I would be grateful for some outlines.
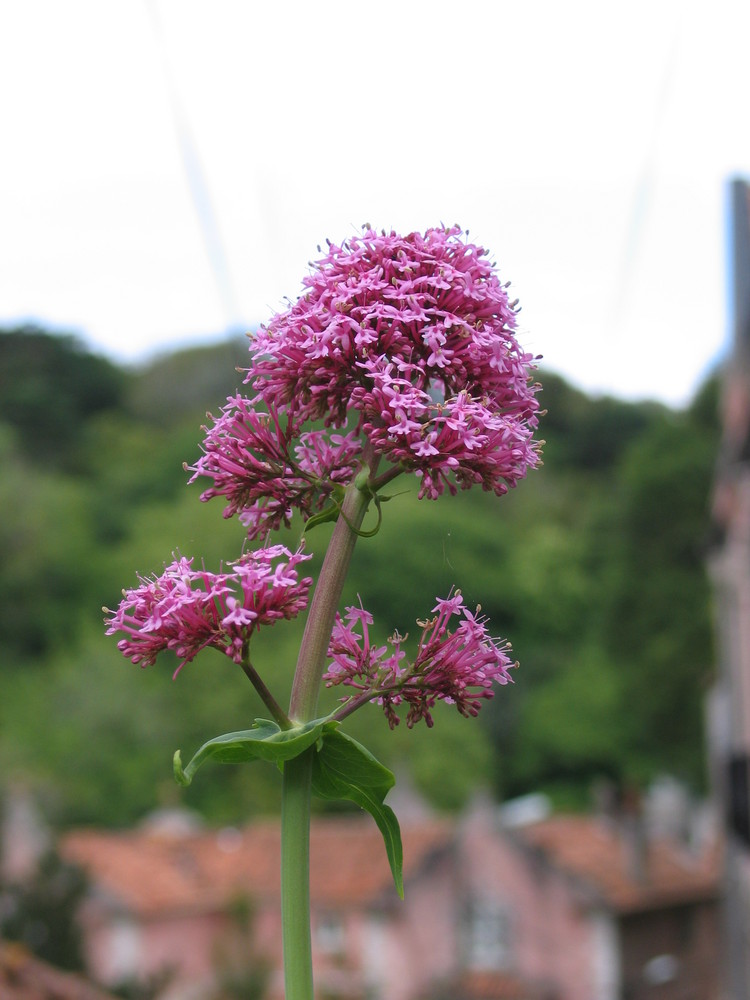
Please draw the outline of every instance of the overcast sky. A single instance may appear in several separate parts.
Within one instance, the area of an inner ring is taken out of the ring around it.
[[[657,397],[679,406],[686,402],[727,343],[726,182],[732,175],[750,175],[750,131],[748,127],[750,4],[737,2],[538,0],[399,0],[254,3],[248,0],[5,0],[0,10],[0,324],[31,320],[79,333],[90,347],[126,361],[263,322],[297,292],[319,242],[345,239],[364,223],[405,231],[456,221],[489,250],[521,302],[522,344],[584,389],[632,398]]]

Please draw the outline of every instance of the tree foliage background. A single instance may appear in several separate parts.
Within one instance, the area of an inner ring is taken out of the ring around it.
[[[484,705],[478,724],[449,709],[437,713],[435,729],[390,730],[374,706],[351,718],[350,731],[398,771],[407,767],[419,788],[438,808],[457,808],[478,785],[505,797],[542,789],[567,806],[584,805],[595,778],[642,784],[667,771],[699,790],[704,782],[703,699],[712,669],[710,594],[703,566],[708,500],[718,433],[715,381],[709,381],[690,407],[680,413],[655,404],[589,397],[543,370],[545,464],[503,500],[473,492],[418,503],[415,488],[386,504],[381,533],[359,542],[345,598],[351,604],[360,594],[381,636],[419,631],[415,623],[454,585],[489,616],[494,634],[509,638],[520,664],[514,683]],[[183,464],[197,458],[206,409],[216,412],[240,382],[246,347],[242,341],[167,355],[139,370],[126,370],[85,351],[75,339],[27,328],[0,332],[0,735],[0,776],[33,785],[58,823],[130,824],[155,807],[182,802],[216,822],[240,822],[278,807],[279,782],[272,768],[216,765],[184,792],[171,782],[171,756],[177,747],[190,754],[211,735],[247,726],[263,709],[240,670],[211,650],[171,681],[173,666],[166,661],[144,671],[124,660],[103,632],[101,606],[114,607],[138,573],[158,573],[176,550],[213,568],[238,555],[244,542],[241,524],[223,519],[221,501],[199,502],[200,485],[187,486]],[[282,699],[288,694],[302,622],[282,623],[255,638],[255,663]],[[308,537],[318,568],[329,528],[322,526]],[[295,525],[283,541],[295,548],[301,526]]]

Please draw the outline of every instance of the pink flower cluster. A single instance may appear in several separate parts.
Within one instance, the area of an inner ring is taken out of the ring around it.
[[[373,646],[368,633],[373,617],[362,606],[347,608],[345,618],[337,617],[328,651],[332,663],[324,677],[328,687],[343,684],[359,692],[351,701],[357,705],[375,699],[382,705],[391,728],[400,723],[395,707],[403,702],[408,705],[407,724],[410,728],[423,718],[430,728],[433,724],[431,710],[439,699],[455,705],[463,716],[477,716],[482,699],[493,697],[493,683],[504,685],[512,680],[509,672],[514,666],[509,657],[510,648],[507,643],[500,645],[487,634],[486,619],[471,613],[464,604],[460,592],[456,591],[446,599],[438,599],[431,620],[420,624],[423,629],[416,656],[411,663],[406,663],[400,634],[394,635],[386,646]],[[458,616],[462,619],[451,633],[448,629],[450,618]]]
[[[239,395],[228,398],[228,404],[207,435],[203,447],[204,453],[193,468],[192,482],[201,475],[213,478],[215,484],[200,495],[204,501],[220,495],[226,497],[225,518],[237,514],[248,529],[248,537],[252,539],[289,523],[294,509],[300,510],[305,520],[324,507],[335,484],[347,485],[357,471],[361,448],[360,442],[356,434],[331,434],[321,430],[301,431],[302,423],[287,411],[279,412],[271,405],[264,411],[258,399],[251,401]]]
[[[329,244],[328,254],[314,265],[312,274],[304,281],[306,292],[287,312],[277,315],[257,336],[252,347],[258,358],[248,376],[257,392],[304,411],[305,417],[343,424],[353,388],[363,384],[362,362],[382,358],[408,365],[415,385],[426,390],[433,382],[443,386],[445,398],[464,390],[481,397],[487,396],[505,410],[530,418],[536,411],[533,390],[528,389],[530,356],[522,353],[512,334],[516,324],[513,307],[484,250],[464,241],[459,227],[429,229],[425,234],[377,233],[371,229],[339,246]]]
[[[380,478],[388,481],[404,470],[421,478],[420,497],[435,498],[445,491],[477,485],[500,496],[539,462],[539,443],[532,438],[538,422],[537,386],[531,380],[535,359],[522,351],[514,336],[515,309],[484,250],[466,241],[458,226],[402,236],[369,230],[339,246],[329,244],[327,254],[313,266],[300,299],[274,318],[253,338],[247,378],[253,399],[234,397],[206,434],[201,458],[191,471],[215,482],[201,497],[226,496],[226,516],[239,512],[252,537],[287,522],[295,508],[306,519],[324,506],[335,483],[347,483],[361,461],[365,444],[390,467],[379,466]],[[326,431],[303,431],[310,421],[323,421]]]
[[[205,647],[215,647],[240,664],[251,635],[263,625],[270,625],[280,619],[291,619],[306,607],[312,578],[299,579],[296,567],[301,561],[311,558],[300,551],[292,553],[281,544],[246,553],[232,565],[232,571],[216,574],[192,568],[193,559],[179,558],[166,567],[163,574],[152,579],[141,578],[138,588],[126,591],[117,611],[109,611],[107,634],[125,633],[118,643],[119,650],[135,664],[152,665],[160,652],[171,650],[181,661],[174,676]]]

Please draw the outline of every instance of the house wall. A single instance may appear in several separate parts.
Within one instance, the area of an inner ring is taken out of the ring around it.
[[[541,856],[513,839],[512,831],[498,836],[491,812],[487,811],[470,816],[464,825],[464,860],[467,891],[476,898],[492,897],[507,906],[510,916],[510,941],[506,959],[498,970],[512,972],[527,980],[544,985],[556,1000],[612,1000],[601,988],[600,976],[597,980],[594,957],[597,940],[594,918],[578,903],[576,889],[565,876],[550,867]]]
[[[615,916],[609,911],[602,908],[592,911],[591,915],[593,944],[592,955],[592,995],[599,1000],[621,1000],[622,961],[621,957],[619,928]]]
[[[398,900],[394,892],[388,891],[379,903],[348,906],[341,910],[313,906],[312,927],[314,977],[318,995],[374,1000],[411,1000],[425,995],[431,985],[455,974],[457,963],[455,914],[456,884],[454,861],[447,855],[430,865],[428,877],[406,881],[404,902]]]
[[[394,902],[384,913],[371,915],[364,927],[362,959],[368,1000],[411,1000],[426,993],[428,987],[455,975],[458,965],[456,903],[458,896],[454,858],[449,853],[430,866],[428,877],[406,882],[404,903]]]
[[[167,988],[160,995],[160,1000],[200,1000],[213,994],[217,965],[225,962],[237,967],[239,933],[235,921],[221,914],[175,915],[162,915],[156,920],[137,921],[126,915],[105,918],[95,907],[90,907],[84,916],[87,965],[93,977],[104,985],[113,986],[126,980],[146,981],[164,973],[170,972]],[[256,943],[251,952],[255,955],[262,955]]]
[[[318,995],[389,1000],[410,1000],[424,993],[432,982],[449,977],[456,972],[457,954],[454,911],[456,894],[455,865],[448,855],[431,866],[428,878],[407,882],[405,902],[389,896],[379,908],[351,907],[342,910],[312,906],[313,968]],[[110,986],[129,978],[142,980],[171,968],[174,975],[162,1000],[200,1000],[213,994],[218,959],[237,968],[242,961],[241,938],[235,921],[221,914],[161,916],[155,921],[139,921],[125,915],[115,917],[93,903],[85,914],[87,959],[94,978]],[[282,933],[279,902],[271,900],[256,906],[252,919],[252,944],[245,937],[245,957],[252,956],[269,968],[268,1000],[281,1000],[284,996],[281,947]]]

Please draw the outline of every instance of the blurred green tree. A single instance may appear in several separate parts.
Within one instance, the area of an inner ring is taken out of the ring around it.
[[[18,437],[18,446],[27,461],[48,468],[74,469],[80,459],[79,451],[87,423],[95,414],[123,406],[128,378],[124,371],[109,361],[88,352],[76,338],[70,335],[52,335],[35,326],[26,326],[15,329],[0,331],[0,422],[11,426]]]
[[[85,896],[88,885],[85,875],[79,868],[62,860],[53,850],[42,858],[34,875],[20,884],[10,883],[0,884],[0,939],[20,942],[40,958],[59,968],[82,972],[85,968],[81,930],[78,921],[78,910]]]
[[[707,413],[711,390],[705,390],[692,410],[667,416],[632,445],[618,469],[615,495],[609,511],[609,543],[604,550],[603,571],[606,576],[602,639],[617,669],[620,689],[619,703],[626,723],[627,769],[643,781],[661,769],[701,785],[706,775],[702,735],[705,690],[713,669],[710,587],[704,570],[704,547],[707,536],[709,494],[718,442],[718,422]]]

